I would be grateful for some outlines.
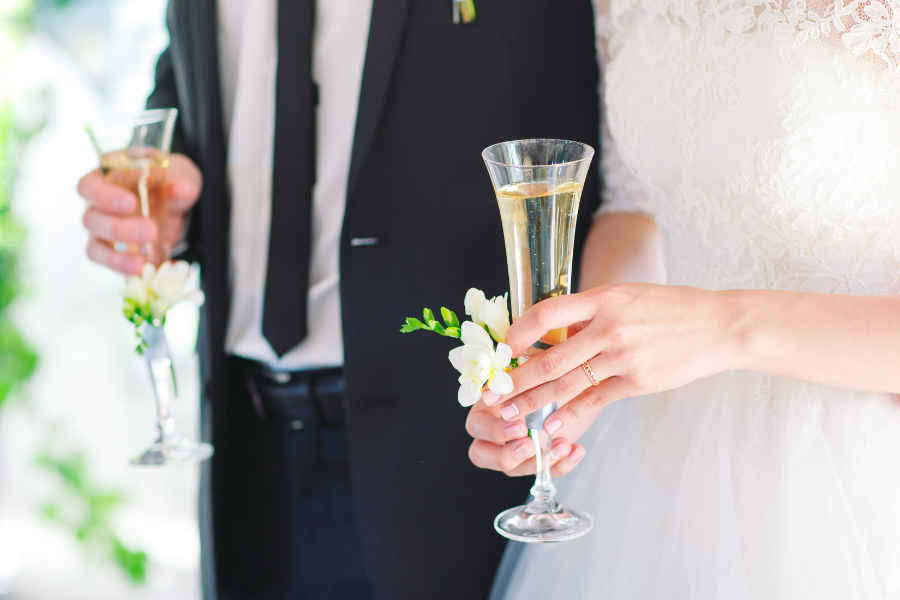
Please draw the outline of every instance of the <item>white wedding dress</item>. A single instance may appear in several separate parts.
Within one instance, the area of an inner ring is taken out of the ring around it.
[[[861,295],[900,294],[900,2],[896,0],[818,0],[806,5],[803,0],[611,0],[609,7],[598,7],[601,54],[605,57],[605,211],[651,213],[662,232],[669,283],[711,289],[760,288]],[[510,579],[505,600],[868,600],[900,598],[900,406],[896,395],[836,388],[756,372],[732,371],[697,381],[672,391],[618,402],[607,408],[584,439],[589,454],[575,471],[558,482],[560,500],[594,515],[595,528],[580,540],[552,545],[527,545]]]

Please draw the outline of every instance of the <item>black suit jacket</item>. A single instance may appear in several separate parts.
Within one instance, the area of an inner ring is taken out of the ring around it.
[[[552,137],[596,144],[599,125],[593,15],[590,0],[477,0],[478,20],[464,26],[451,24],[451,0],[374,0],[357,120],[341,244],[340,273],[346,376],[349,396],[347,435],[367,562],[377,596],[384,599],[472,600],[486,598],[505,540],[492,530],[493,516],[524,500],[531,482],[475,468],[466,458],[470,439],[464,428],[467,411],[456,403],[457,375],[445,357],[454,344],[449,338],[423,334],[402,335],[397,331],[404,318],[444,304],[462,314],[462,300],[468,287],[479,287],[492,297],[509,289],[499,209],[479,152],[490,144],[513,139]],[[170,46],[160,59],[150,107],[174,106],[181,111],[174,145],[200,165],[205,183],[189,232],[193,256],[200,261],[207,300],[201,319],[201,362],[204,404],[211,412],[211,438],[215,444],[226,375],[224,344],[230,297],[228,274],[229,201],[226,183],[226,140],[223,132],[217,58],[215,0],[169,0]],[[599,200],[596,159],[582,198],[577,228],[576,258]],[[218,478],[227,477],[227,466],[213,461],[212,495]],[[378,237],[378,245],[353,247],[349,240],[358,237]]]

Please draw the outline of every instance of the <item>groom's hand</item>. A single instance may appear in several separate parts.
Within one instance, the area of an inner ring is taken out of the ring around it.
[[[524,420],[506,421],[499,415],[499,406],[489,407],[482,401],[478,401],[470,410],[466,425],[467,430],[474,439],[469,451],[470,459],[477,467],[501,471],[510,476],[534,475],[536,471],[535,446],[528,433]],[[551,448],[551,476],[556,477],[564,475],[573,469],[586,454],[583,445],[570,443],[581,435],[586,428],[582,426],[578,431],[561,430],[554,438]],[[497,395],[487,390],[483,393],[490,398]]]
[[[97,168],[83,177],[78,185],[78,193],[87,201],[88,207],[84,214],[83,223],[91,235],[86,249],[88,257],[94,262],[128,275],[140,274],[145,261],[144,257],[136,251],[117,251],[115,247],[116,241],[132,245],[153,242],[159,234],[155,221],[138,216],[139,199],[128,190],[108,182]],[[186,156],[172,153],[167,173],[168,209],[169,213],[168,232],[170,245],[175,245],[180,238],[185,221],[185,216],[196,204],[202,188],[202,175],[197,166]]]

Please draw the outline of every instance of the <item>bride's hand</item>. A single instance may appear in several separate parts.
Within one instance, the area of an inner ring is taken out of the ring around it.
[[[536,471],[535,448],[533,441],[528,437],[528,432],[523,419],[519,418],[510,423],[500,417],[497,407],[488,406],[480,400],[471,407],[466,424],[467,432],[474,438],[469,451],[469,458],[477,467],[500,471],[510,476],[534,475]],[[585,455],[585,448],[579,444],[574,443],[589,426],[593,419],[584,419],[574,426],[561,431],[554,437],[551,449],[551,476],[555,478],[564,475],[573,469]],[[483,393],[483,400],[495,402],[500,396],[486,389]]]
[[[534,357],[510,372],[515,390],[492,403],[506,421],[513,421],[555,401],[566,404],[547,418],[544,426],[551,434],[584,419],[589,415],[596,416],[603,407],[616,400],[671,389],[730,368],[739,349],[739,336],[735,334],[739,313],[727,292],[711,292],[696,288],[641,284],[596,287],[583,293],[547,299],[533,306],[509,328],[506,339],[515,356],[520,356],[549,330],[569,326],[584,320],[583,329],[562,343]],[[583,365],[586,361],[599,383],[593,386]]]

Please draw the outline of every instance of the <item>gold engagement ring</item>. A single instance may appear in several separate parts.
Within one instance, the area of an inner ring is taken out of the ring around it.
[[[599,386],[600,382],[595,375],[587,361],[582,364],[583,369],[590,381],[593,386]]]

